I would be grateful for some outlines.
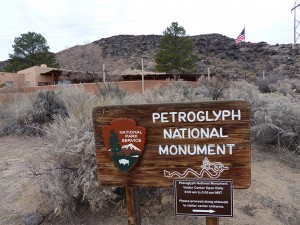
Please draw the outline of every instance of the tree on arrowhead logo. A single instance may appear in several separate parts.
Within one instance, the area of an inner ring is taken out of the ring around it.
[[[110,126],[107,125],[102,127],[102,131],[104,143],[106,150],[110,155],[115,164],[121,171],[125,173],[131,171],[137,163],[141,156],[144,151],[146,136],[146,128],[138,126],[136,126],[136,121],[132,119],[125,118],[121,118],[112,121]]]

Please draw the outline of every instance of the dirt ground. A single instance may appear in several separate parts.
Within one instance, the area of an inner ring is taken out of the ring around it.
[[[290,162],[279,159],[279,156],[268,148],[253,144],[252,149],[252,183],[250,188],[246,190],[234,190],[234,216],[231,218],[220,218],[220,225],[282,225],[300,225],[300,165],[297,166]],[[24,224],[24,219],[27,214],[40,210],[40,203],[42,199],[39,192],[38,178],[32,174],[29,168],[30,164],[28,159],[43,152],[45,145],[43,138],[20,136],[7,136],[5,137],[0,137],[0,175],[1,179],[0,184],[0,225],[11,225]],[[176,225],[205,224],[205,218],[199,217],[174,216],[173,194],[171,190],[163,195],[160,199],[152,200],[146,199],[150,196],[140,196],[142,224],[151,225]],[[127,214],[124,204],[116,208],[109,208],[97,213],[92,213],[83,207],[78,211],[78,217],[74,220],[66,222],[58,218],[50,218],[46,216],[41,224],[46,225],[55,224],[102,225],[120,225],[127,224]]]

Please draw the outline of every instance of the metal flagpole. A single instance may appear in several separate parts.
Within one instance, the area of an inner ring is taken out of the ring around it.
[[[246,62],[246,35],[245,24],[244,26],[244,63],[245,77],[245,81],[246,79],[246,67],[247,69]]]
[[[243,58],[242,54],[241,56],[243,61],[244,60],[244,74],[246,80],[246,44],[245,29],[245,25],[244,28],[240,34],[236,39],[236,41],[235,39],[236,44],[240,44],[239,43],[244,41],[244,59]],[[239,51],[241,52],[241,49],[239,48],[240,50]]]

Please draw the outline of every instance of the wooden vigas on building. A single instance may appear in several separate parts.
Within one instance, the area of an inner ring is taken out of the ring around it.
[[[250,105],[245,101],[212,101],[210,102],[159,104],[131,105],[106,106],[96,107],[93,111],[93,117],[96,147],[96,156],[98,167],[98,176],[101,184],[108,186],[144,187],[172,187],[174,179],[184,178],[223,179],[232,179],[234,188],[248,188],[251,183],[251,153],[249,117],[250,119]]]

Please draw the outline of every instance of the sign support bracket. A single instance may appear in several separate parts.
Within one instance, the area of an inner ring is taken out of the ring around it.
[[[140,207],[138,199],[138,193],[137,188],[129,187],[125,187],[126,191],[126,196],[128,215],[128,225],[141,225]]]
[[[217,217],[206,217],[206,225],[219,225],[219,218]]]

